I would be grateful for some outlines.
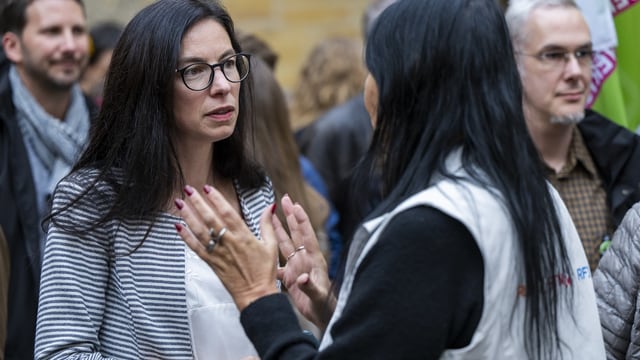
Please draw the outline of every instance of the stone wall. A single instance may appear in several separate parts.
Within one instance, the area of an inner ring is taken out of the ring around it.
[[[276,75],[285,89],[290,90],[295,83],[299,69],[308,52],[319,40],[332,36],[345,36],[361,40],[361,15],[369,0],[222,0],[236,23],[236,28],[257,34],[271,45],[279,55],[279,60]],[[125,24],[143,7],[153,2],[152,0],[85,0],[90,25],[100,20],[113,19]]]

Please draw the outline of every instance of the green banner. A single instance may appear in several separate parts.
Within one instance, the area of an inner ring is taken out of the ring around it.
[[[593,108],[623,126],[636,131],[640,125],[640,5],[635,4],[614,16],[614,20],[618,41],[618,46],[615,51],[616,55],[617,65],[613,73],[606,79],[594,104]]]

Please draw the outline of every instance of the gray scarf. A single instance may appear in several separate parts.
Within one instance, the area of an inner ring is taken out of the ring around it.
[[[14,66],[9,70],[9,77],[13,93],[13,102],[16,108],[16,118],[26,143],[30,147],[51,176],[46,185],[42,184],[45,179],[34,179],[37,187],[44,190],[51,194],[59,180],[67,174],[79,155],[86,142],[89,128],[89,111],[80,87],[76,83],[71,90],[71,101],[63,121],[52,116],[43,109],[24,86]]]

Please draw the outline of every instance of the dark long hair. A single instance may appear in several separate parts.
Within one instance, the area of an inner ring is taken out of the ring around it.
[[[300,154],[291,131],[290,118],[285,95],[271,70],[266,63],[256,56],[251,58],[251,76],[255,85],[262,90],[254,94],[255,126],[254,136],[256,158],[264,168],[272,182],[276,198],[281,199],[283,195],[287,194],[306,209],[313,227],[317,233],[323,229],[329,213],[329,206],[326,200],[307,183],[303,176],[299,160]],[[283,212],[278,209],[278,215],[284,226],[288,229]]]
[[[170,137],[175,128],[174,107],[174,83],[182,38],[191,27],[203,19],[212,19],[221,24],[229,36],[234,50],[240,52],[240,47],[235,37],[232,21],[225,9],[215,1],[199,0],[159,0],[138,13],[125,28],[115,48],[105,83],[104,100],[99,116],[92,126],[88,146],[72,169],[72,173],[85,168],[98,169],[99,175],[96,181],[105,181],[113,186],[117,194],[111,209],[98,223],[113,219],[143,219],[167,206],[175,189],[184,185],[184,178]],[[249,112],[250,82],[244,81],[240,87],[239,114],[235,130],[229,138],[216,142],[212,166],[223,177],[236,179],[243,187],[258,187],[264,180],[262,173],[245,151],[245,141],[252,117]],[[91,192],[90,187],[81,196]],[[114,174],[113,169],[118,169],[118,175]]]
[[[388,7],[374,25],[367,41],[366,63],[380,90],[376,127],[370,148],[358,170],[358,181],[365,181],[372,171],[380,170],[385,198],[369,217],[374,217],[386,212],[408,197],[428,187],[434,173],[456,180],[445,168],[445,158],[456,149],[461,149],[463,166],[476,183],[494,191],[503,201],[516,230],[526,278],[526,319],[525,328],[527,352],[532,359],[544,355],[553,358],[561,346],[557,326],[557,305],[561,297],[551,280],[555,274],[570,274],[568,255],[563,243],[554,203],[544,176],[541,160],[527,132],[522,107],[522,90],[507,28],[500,10],[494,0],[402,0]]]

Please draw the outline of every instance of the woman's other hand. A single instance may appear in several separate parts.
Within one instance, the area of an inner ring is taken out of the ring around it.
[[[327,263],[319,247],[315,234],[308,217],[303,208],[298,204],[294,204],[286,194],[281,201],[282,208],[290,233],[290,237],[276,216],[271,218],[280,251],[287,261],[284,267],[278,269],[278,277],[287,289],[294,304],[300,312],[304,316],[322,330],[326,328],[337,301],[331,292],[331,282],[328,276]],[[272,227],[262,223],[263,229]]]

